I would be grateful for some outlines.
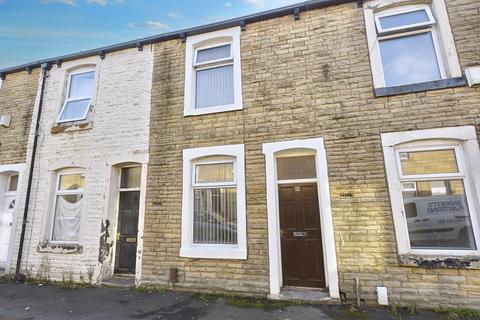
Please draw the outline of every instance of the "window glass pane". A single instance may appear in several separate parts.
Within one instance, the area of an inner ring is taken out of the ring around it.
[[[198,50],[197,53],[197,63],[202,63],[210,61],[213,61],[221,59],[228,58],[231,56],[231,44],[226,44],[228,45],[224,45],[212,48]]]
[[[59,191],[65,191],[83,189],[84,187],[85,178],[83,174],[71,174],[67,175],[62,175],[60,176],[59,187]]]
[[[420,10],[404,13],[393,15],[378,18],[382,29],[398,28],[398,27],[427,22],[431,21],[430,20],[425,10]]]
[[[7,190],[8,192],[17,191],[18,183],[18,175],[11,175],[9,180],[9,184]]]
[[[195,183],[204,183],[227,182],[234,182],[233,163],[231,162],[229,163],[203,164],[196,165],[196,172]]]
[[[441,75],[438,63],[431,33],[428,32],[419,34],[406,36],[383,40],[379,41],[384,77],[386,86],[394,86],[431,81],[441,79]]]
[[[214,188],[210,189],[194,189],[194,215],[193,242],[199,244],[237,244],[237,208],[236,197],[237,193],[236,188]]]
[[[84,100],[70,101],[66,103],[65,107],[63,109],[62,113],[59,118],[59,121],[67,121],[73,119],[84,119],[86,110],[88,108],[90,101],[90,99],[86,99]]]
[[[220,67],[196,71],[196,108],[200,108],[233,104],[234,102],[234,82],[233,65],[229,65]]]
[[[470,215],[464,188],[463,180],[444,180],[440,181],[420,181],[408,182],[416,184],[416,191],[403,191],[403,197],[411,247],[418,249],[476,249]]]
[[[403,175],[433,174],[448,173],[457,173],[458,169],[455,151],[451,149],[449,150],[417,151],[413,152],[400,152],[400,158]]]
[[[277,158],[277,179],[280,180],[299,179],[316,178],[315,156],[311,155],[312,156],[306,156],[284,157]]]
[[[52,241],[78,241],[79,239],[80,222],[81,214],[81,209],[83,201],[83,194],[76,194],[74,195],[61,195],[57,196],[55,210],[55,214],[53,224]]]
[[[79,98],[91,97],[92,95],[93,89],[94,71],[89,72],[72,75],[70,81],[69,95],[68,96],[70,99]]]
[[[121,188],[140,188],[141,180],[141,167],[130,167],[128,168],[122,168],[121,173]]]

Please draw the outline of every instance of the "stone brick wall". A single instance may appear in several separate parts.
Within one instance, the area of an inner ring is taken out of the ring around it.
[[[8,115],[12,116],[10,128],[6,128],[0,127],[0,165],[10,164],[25,163],[28,137],[37,91],[39,76],[39,70],[37,69],[30,74],[25,71],[7,75],[0,88],[0,115]]]
[[[46,278],[57,281],[70,280],[79,281],[82,276],[86,282],[91,272],[94,282],[99,281],[111,266],[111,248],[100,248],[101,236],[106,232],[102,229],[106,220],[110,219],[110,238],[106,239],[104,244],[111,244],[115,235],[114,222],[110,214],[111,206],[109,202],[111,180],[116,179],[112,174],[112,166],[124,162],[130,162],[142,155],[148,157],[150,104],[153,61],[153,47],[145,46],[143,51],[130,49],[108,54],[103,61],[97,56],[64,62],[61,67],[55,66],[49,71],[45,86],[44,107],[40,124],[41,128],[39,137],[34,174],[32,184],[32,193],[22,263],[22,272],[36,278]],[[45,244],[49,231],[47,220],[52,213],[53,190],[55,189],[55,168],[79,166],[84,168],[86,177],[80,241],[81,249],[63,249],[58,246]],[[69,71],[76,67],[97,63],[98,83],[95,83],[96,93],[92,100],[91,120],[87,126],[72,127],[62,132],[56,127],[55,123],[62,104]],[[20,223],[15,233],[20,236]],[[101,258],[100,249],[106,256]],[[17,236],[15,252],[18,248]]]
[[[438,304],[480,307],[480,270],[452,269],[432,269],[399,266],[397,259],[396,242],[381,148],[380,133],[464,125],[480,125],[480,89],[464,87],[374,99],[368,51],[362,10],[352,3],[302,13],[298,22],[290,15],[247,25],[241,36],[242,71],[244,110],[189,117],[183,117],[184,67],[185,45],[176,40],[155,44],[150,143],[150,161],[148,182],[143,277],[144,284],[168,286],[168,269],[173,266],[180,269],[178,288],[208,291],[229,291],[259,295],[268,293],[268,248],[264,158],[262,152],[262,143],[307,138],[324,137],[326,147],[340,284],[348,299],[354,299],[354,278],[360,276],[362,299],[371,304],[376,302],[375,286],[388,286],[390,302],[394,304],[415,303],[432,306]],[[246,144],[246,164],[248,259],[243,261],[180,258],[182,170],[182,149],[238,143]],[[472,0],[447,0],[452,27],[462,68],[480,63],[478,39],[480,32],[479,14],[480,2]],[[353,197],[341,197],[349,193]]]

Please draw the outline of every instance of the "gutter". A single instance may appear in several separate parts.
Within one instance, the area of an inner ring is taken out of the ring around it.
[[[25,238],[26,229],[29,207],[32,184],[33,175],[34,171],[36,150],[37,148],[39,131],[40,127],[40,119],[42,111],[44,94],[45,83],[46,79],[46,74],[49,67],[49,63],[42,63],[41,66],[42,69],[41,74],[42,79],[41,82],[41,89],[40,93],[39,104],[36,121],[35,127],[33,144],[29,170],[28,182],[26,194],[24,210],[23,215],[21,232],[19,244],[19,248],[16,265],[15,274],[15,278],[20,281],[22,277],[20,273],[21,263]]]
[[[189,36],[240,26],[243,31],[247,24],[261,21],[292,14],[298,20],[300,12],[305,12],[316,9],[337,5],[349,3],[356,3],[359,7],[363,4],[363,0],[311,0],[304,2],[262,12],[197,27],[190,28],[139,39],[122,43],[62,56],[33,62],[0,70],[0,78],[3,79],[5,75],[25,70],[29,72],[35,68],[41,67],[42,64],[61,64],[62,62],[98,55],[103,57],[108,53],[133,48],[137,48],[143,51],[143,46],[159,42],[177,39],[185,40]]]

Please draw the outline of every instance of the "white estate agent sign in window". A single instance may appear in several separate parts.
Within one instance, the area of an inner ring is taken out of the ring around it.
[[[474,255],[479,253],[479,208],[478,189],[480,185],[480,151],[474,127],[456,127],[381,134],[385,160],[399,253],[403,254],[408,253],[434,255]]]

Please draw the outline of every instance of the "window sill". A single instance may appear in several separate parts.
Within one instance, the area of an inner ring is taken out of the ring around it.
[[[83,246],[76,244],[64,244],[44,243],[40,243],[37,247],[37,252],[40,253],[47,253],[68,254],[82,254],[83,252]]]
[[[389,87],[377,88],[374,89],[374,97],[384,97],[404,94],[435,90],[465,86],[468,84],[464,77],[455,77],[451,78],[439,80],[420,83]]]
[[[185,116],[189,116],[200,115],[218,113],[222,112],[235,111],[241,110],[243,109],[243,105],[229,105],[225,106],[220,106],[201,108],[198,109],[194,108],[185,108],[184,115]]]
[[[93,122],[91,121],[73,121],[75,122],[56,123],[51,129],[51,133],[54,134],[60,134],[58,133],[77,131],[89,130],[93,128]]]
[[[187,248],[180,248],[180,257],[195,258],[218,259],[228,259],[247,260],[247,249],[227,247],[229,248],[208,248],[191,247]]]
[[[417,267],[421,267],[431,269],[480,269],[480,256],[446,256],[442,255],[434,256],[419,255],[413,254],[403,254],[398,256],[398,261],[401,266]]]

